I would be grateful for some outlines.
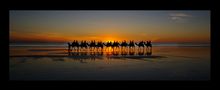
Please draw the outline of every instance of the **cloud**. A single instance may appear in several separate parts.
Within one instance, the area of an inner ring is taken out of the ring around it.
[[[169,15],[171,20],[178,22],[186,22],[188,18],[192,17],[193,16],[188,14],[182,13],[173,13]]]
[[[191,17],[191,15],[183,13],[173,13],[171,14],[170,15],[170,16],[175,17]]]

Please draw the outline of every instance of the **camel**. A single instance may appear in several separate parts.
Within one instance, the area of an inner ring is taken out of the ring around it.
[[[116,49],[120,47],[120,43],[118,41],[114,41],[113,44],[110,40],[110,42],[105,43],[107,44],[103,43],[103,45],[107,47],[106,49],[110,47],[114,50],[116,47]]]
[[[99,49],[99,48],[103,49],[106,45],[107,48],[106,49],[110,47],[113,49],[113,50],[121,47],[121,51],[123,49],[127,50],[127,47],[129,47],[129,50],[134,50],[136,45],[138,46],[138,51],[141,48],[145,49],[145,46],[147,47],[146,49],[152,49],[152,46],[151,41],[145,41],[147,42],[141,41],[137,43],[135,43],[132,39],[128,44],[124,39],[121,44],[117,41],[112,42],[110,41],[106,43],[106,44],[101,41],[100,41],[96,43],[96,42],[97,41],[93,40],[89,43],[85,42],[87,41],[81,41],[79,44],[77,40],[74,40],[72,43],[72,45],[69,41],[67,44],[68,44],[68,50],[72,51],[72,49],[74,50],[78,49],[76,50],[79,50],[79,48],[84,49],[84,47],[87,51],[88,46],[90,50]]]
[[[108,40],[107,44],[103,43],[103,46],[104,44],[107,48],[106,49],[110,47],[112,47],[112,42],[111,41],[109,42]]]
[[[119,48],[120,44],[118,43],[120,42],[114,41],[111,47],[113,48],[113,51],[115,46],[117,48],[115,49]]]
[[[91,51],[94,47],[95,50],[96,45],[95,40],[93,41],[91,41],[90,44],[87,43],[88,47],[89,46],[89,47]]]
[[[145,45],[143,41],[142,41],[138,43],[134,43],[138,46],[138,51],[142,46],[144,48]]]
[[[122,49],[123,47],[127,47],[128,45],[126,41],[124,40],[121,44]]]
[[[102,41],[99,41],[96,46],[97,49],[101,48],[102,51],[104,46],[102,42]]]
[[[74,50],[77,48],[78,51],[80,46],[77,40],[75,40],[71,43],[73,44],[71,45]],[[76,47],[76,48],[75,49],[75,47]]]
[[[72,44],[71,46],[70,42],[68,42],[68,51],[71,51],[71,48]]]
[[[130,41],[129,45],[128,43],[129,48],[134,47],[135,47],[135,45],[134,41]]]
[[[133,40],[131,41],[130,41],[128,45],[129,49],[129,51],[134,51],[135,49],[135,44]]]
[[[152,46],[151,41],[147,41],[147,43],[145,43],[146,47],[151,47],[152,49]]]
[[[149,47],[151,51],[152,50],[152,46],[151,41],[147,41],[145,44],[145,46],[148,48],[146,48],[148,52]]]
[[[111,41],[109,42],[108,40],[107,44],[103,44],[107,47],[111,47],[112,46],[112,42]]]
[[[80,45],[78,45],[82,48],[80,49],[85,49],[83,48],[87,49],[87,45],[86,41],[81,41]]]

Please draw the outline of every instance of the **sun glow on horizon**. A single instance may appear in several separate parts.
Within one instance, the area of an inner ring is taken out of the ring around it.
[[[90,42],[92,40],[106,42],[112,42],[116,41],[120,42],[126,40],[128,43],[130,40],[139,41],[143,40],[144,41],[150,40],[153,42],[210,42],[210,11],[119,11],[121,12],[115,11],[56,11],[56,13],[53,11],[28,11],[10,10],[9,17],[10,15],[10,26],[9,24],[10,32],[10,42],[70,42],[74,40],[79,40],[77,41],[85,40]]]

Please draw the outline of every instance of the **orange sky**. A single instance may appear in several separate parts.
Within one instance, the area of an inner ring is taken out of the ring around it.
[[[208,36],[193,36],[193,35],[185,37],[172,37],[164,36],[142,35],[143,34],[137,35],[120,35],[108,34],[93,36],[70,36],[66,35],[46,34],[47,33],[41,34],[25,34],[14,32],[10,32],[10,40],[11,42],[16,41],[33,42],[66,42],[76,40],[86,40],[88,41],[93,40],[110,41],[114,41],[133,40],[137,41],[144,40],[152,40],[154,42],[208,42],[210,41],[210,37]],[[180,36],[182,35],[177,35]]]
[[[89,41],[91,40],[112,41],[133,40],[137,41],[144,40],[151,40],[154,42],[199,42],[210,43],[210,11],[119,11],[58,11],[21,11],[11,10],[10,13],[10,42],[66,42],[76,40],[85,40]]]

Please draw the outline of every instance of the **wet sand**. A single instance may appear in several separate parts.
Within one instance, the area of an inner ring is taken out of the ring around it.
[[[157,47],[153,47],[153,48],[151,53],[145,50],[139,50],[135,49],[131,51],[127,50],[114,50],[109,49],[102,51],[101,50],[97,51],[84,50],[80,51],[74,51],[68,52],[68,50],[62,47],[10,47],[10,64],[9,68],[10,72],[10,80],[210,80],[210,47],[176,47],[172,46],[168,47]]]

